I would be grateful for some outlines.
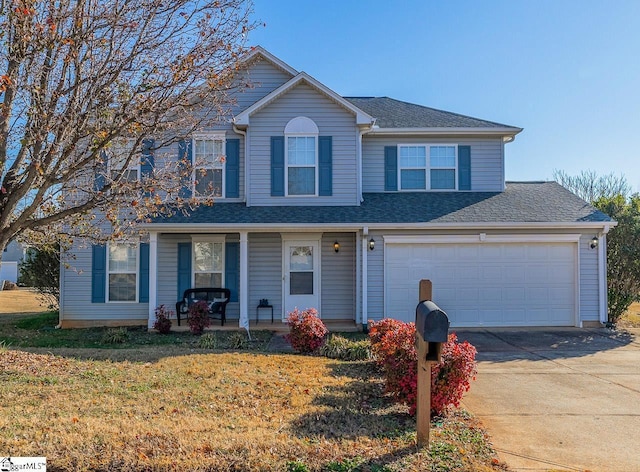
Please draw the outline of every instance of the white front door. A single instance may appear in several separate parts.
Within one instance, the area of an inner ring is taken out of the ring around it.
[[[319,240],[285,240],[283,245],[284,257],[283,277],[284,281],[283,288],[284,311],[282,320],[286,320],[287,315],[297,307],[301,310],[308,308],[316,308],[320,315],[320,298],[319,294],[320,290],[319,277],[320,273],[319,262]]]

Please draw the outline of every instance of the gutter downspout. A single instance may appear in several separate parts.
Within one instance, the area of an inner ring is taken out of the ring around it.
[[[244,200],[247,207],[251,206],[250,205],[249,199],[248,184],[249,167],[248,150],[247,130],[242,130],[233,122],[232,127],[234,132],[239,135],[243,136],[244,146]]]
[[[607,234],[610,230],[610,226],[606,225],[599,234],[600,243],[598,245],[598,282],[600,322],[605,325],[608,321],[608,304],[607,281],[607,262],[606,258]]]
[[[357,158],[357,172],[358,176],[357,183],[357,192],[358,204],[363,203],[363,177],[362,173],[363,165],[362,161],[363,159],[363,151],[362,138],[364,134],[368,133],[372,130],[375,123],[375,118],[372,123],[368,127],[364,129],[358,129],[358,133],[356,146],[357,146],[356,152]]]

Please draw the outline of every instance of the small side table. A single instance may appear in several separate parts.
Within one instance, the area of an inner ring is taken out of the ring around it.
[[[273,325],[274,319],[274,309],[272,305],[258,305],[256,308],[256,324],[260,323],[259,322],[259,310],[262,309],[267,309],[267,308],[271,310],[271,322]]]

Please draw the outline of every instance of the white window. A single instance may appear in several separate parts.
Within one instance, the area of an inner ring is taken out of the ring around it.
[[[318,196],[318,127],[312,120],[306,117],[297,117],[289,121],[285,129],[285,166],[286,196]]]
[[[193,239],[193,286],[196,288],[211,287],[224,287],[224,238],[205,238],[207,239]]]
[[[130,138],[115,138],[112,142],[109,148],[107,149],[108,163],[110,174],[112,180],[118,180],[128,182],[135,182],[139,179],[140,171],[140,162],[141,156],[134,153],[135,140]]]
[[[111,302],[137,302],[138,247],[137,244],[129,243],[109,243],[108,248],[107,275],[107,300]]]
[[[208,135],[200,135],[193,138],[193,174],[194,196],[202,198],[221,197],[224,195],[225,170],[225,164],[226,160],[225,151],[226,142],[224,134],[212,134]]]
[[[399,190],[455,190],[457,186],[457,145],[440,145],[419,144],[415,145],[398,145],[398,168]]]

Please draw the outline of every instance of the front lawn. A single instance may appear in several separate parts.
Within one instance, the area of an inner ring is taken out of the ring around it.
[[[160,347],[146,347],[151,362],[88,360],[2,348],[0,352],[0,448],[8,456],[46,456],[51,470],[126,470],[305,471],[336,470],[383,471],[418,470],[496,470],[492,465],[492,451],[482,430],[462,412],[434,427],[431,451],[415,449],[415,420],[383,395],[383,384],[372,362],[341,362],[319,357],[242,352],[182,354],[163,358]]]
[[[328,358],[264,352],[272,333],[252,332],[255,342],[248,342],[242,332],[217,332],[205,334],[207,343],[189,333],[159,334],[136,328],[125,330],[125,342],[111,346],[107,340],[120,337],[107,329],[53,330],[57,320],[54,314],[0,316],[0,441],[1,453],[10,456],[47,456],[49,470],[62,471],[89,470],[109,471],[170,470],[243,471],[423,471],[504,470],[505,466],[498,462],[483,430],[472,417],[463,412],[433,423],[430,450],[416,449],[415,419],[384,395],[382,378],[374,362],[342,362]]]

